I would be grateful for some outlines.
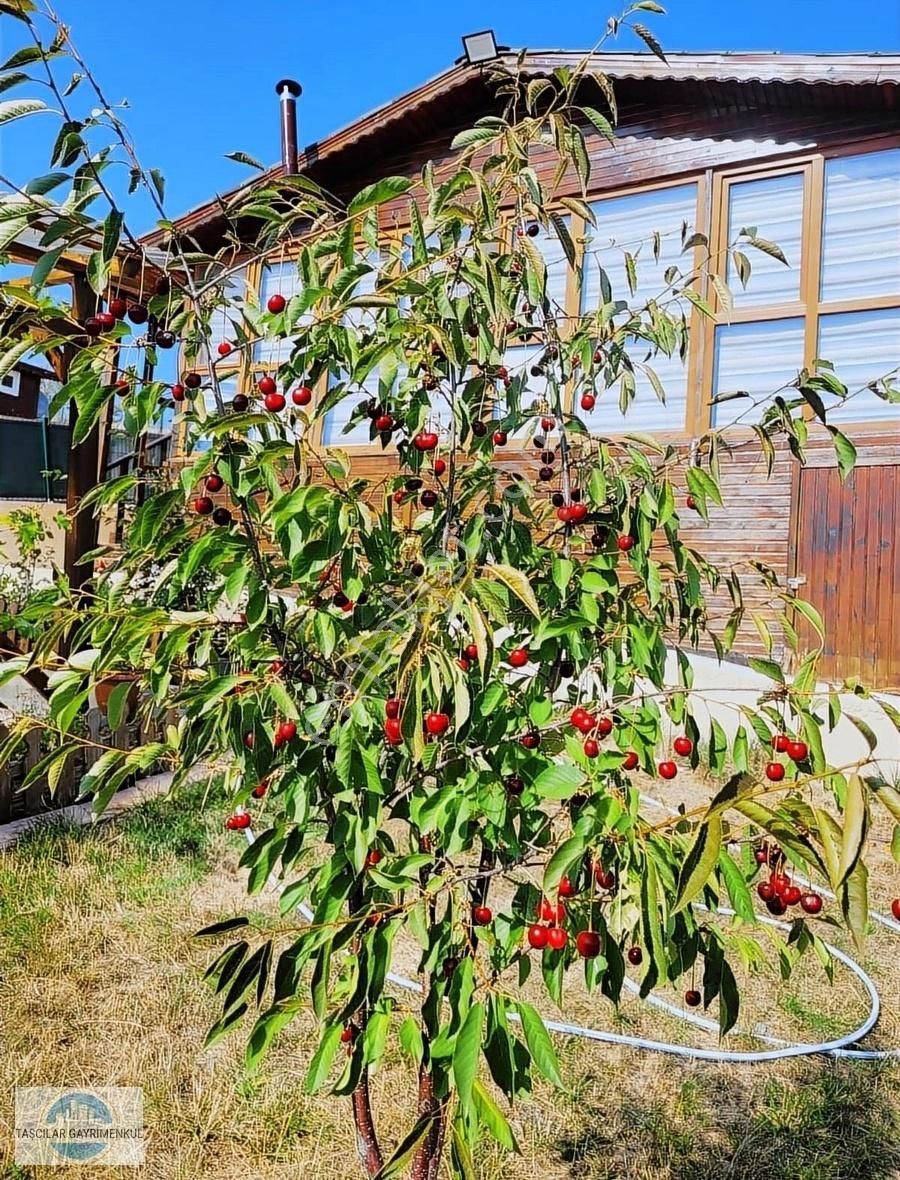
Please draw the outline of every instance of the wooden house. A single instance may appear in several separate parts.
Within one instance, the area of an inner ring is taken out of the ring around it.
[[[665,405],[644,389],[624,420],[611,398],[583,417],[602,432],[641,431],[688,446],[705,428],[727,424],[741,402],[711,403],[714,394],[733,389],[769,394],[819,356],[831,360],[853,390],[900,365],[900,55],[672,54],[667,63],[644,53],[602,53],[591,64],[614,85],[618,108],[617,146],[592,135],[590,201],[597,218],[596,230],[573,221],[571,229],[585,260],[580,289],[553,239],[543,240],[556,297],[573,317],[597,304],[598,284],[590,253],[617,275],[610,243],[637,243],[659,230],[678,253],[682,222],[707,235],[716,254],[748,223],[782,248],[790,266],[756,253],[747,290],[725,273],[734,304],[726,309],[711,284],[706,296],[716,309],[714,320],[695,315],[687,364],[664,362],[659,373],[668,393]],[[781,449],[770,480],[752,433],[738,429],[724,469],[725,510],[715,510],[709,522],[689,515],[684,531],[693,545],[727,569],[754,559],[766,563],[821,608],[829,624],[822,673],[836,680],[854,675],[883,688],[900,689],[900,406],[866,391],[828,412],[858,448],[858,465],[845,486],[840,481],[830,440],[815,441],[804,468]],[[485,72],[475,65],[460,64],[299,153],[297,168],[344,198],[384,174],[416,175],[426,160],[447,163],[455,134],[498,106]],[[393,462],[361,429],[341,433],[350,409],[340,406],[316,426],[316,445],[347,448],[361,471],[381,471]],[[288,259],[250,265],[241,279],[266,296],[296,290],[296,269]],[[224,240],[221,204],[215,199],[182,217],[177,225],[207,248],[216,250]],[[582,59],[581,53],[529,52],[521,65],[527,76],[539,77]],[[235,388],[280,359],[271,349],[257,354],[228,380]],[[404,226],[406,197],[382,208],[384,229]],[[759,651],[760,638],[749,622],[741,631],[737,652]],[[552,166],[549,153],[533,162],[544,173]],[[658,274],[670,261],[664,244]],[[252,184],[277,178],[277,167]],[[506,453],[507,463],[526,459]]]

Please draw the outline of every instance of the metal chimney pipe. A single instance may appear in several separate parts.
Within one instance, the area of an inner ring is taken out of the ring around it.
[[[295,80],[284,79],[278,82],[275,89],[280,98],[281,118],[282,171],[286,175],[295,175],[298,170],[297,164],[298,154],[296,99],[302,94],[302,88]]]

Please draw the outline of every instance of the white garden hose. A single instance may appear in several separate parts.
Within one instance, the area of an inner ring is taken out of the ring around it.
[[[818,1043],[795,1043],[753,1031],[743,1034],[778,1048],[754,1051],[735,1051],[699,1048],[612,1032],[541,1018],[548,1031],[582,1039],[614,1044],[686,1058],[726,1063],[754,1063],[821,1054],[858,1060],[900,1059],[900,1049],[884,1050],[866,1050],[853,1047],[873,1030],[880,1016],[880,998],[874,981],[854,959],[831,944],[823,943],[829,953],[851,971],[860,981],[869,998],[870,1008],[866,1017],[853,1031],[831,1040]],[[716,1022],[680,1007],[652,993],[645,998],[648,1003],[674,1017],[710,1032],[718,1033],[719,1028]],[[416,980],[389,971],[385,979],[403,990],[420,993],[424,990]],[[885,915],[872,913],[870,917],[896,933],[900,933],[900,923]],[[789,924],[757,913],[756,921],[784,930],[791,929]],[[304,902],[297,907],[306,920],[312,922],[314,914]],[[667,810],[666,805],[649,796],[641,796],[643,802]],[[636,995],[639,991],[639,986],[626,976],[623,985]],[[723,916],[736,916],[733,909],[722,907],[715,912]],[[244,833],[249,844],[256,840],[250,827]],[[820,888],[822,894],[834,900],[834,893]],[[518,1021],[518,1014],[510,1013],[509,1020]]]

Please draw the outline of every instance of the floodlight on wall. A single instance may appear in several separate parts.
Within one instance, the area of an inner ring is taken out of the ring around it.
[[[479,32],[463,36],[462,41],[466,60],[468,64],[481,64],[498,59],[499,53],[493,29]]]

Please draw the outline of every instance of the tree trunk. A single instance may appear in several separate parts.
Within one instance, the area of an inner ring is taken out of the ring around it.
[[[411,1173],[411,1180],[437,1180],[444,1145],[446,1125],[446,1112],[444,1107],[434,1094],[434,1081],[432,1073],[423,1065],[420,1069],[418,1104],[418,1118],[430,1116],[434,1119],[431,1128],[415,1155]]]
[[[365,1071],[352,1095],[352,1106],[357,1139],[357,1151],[367,1177],[375,1177],[384,1164],[378,1142],[371,1108],[368,1075]]]

